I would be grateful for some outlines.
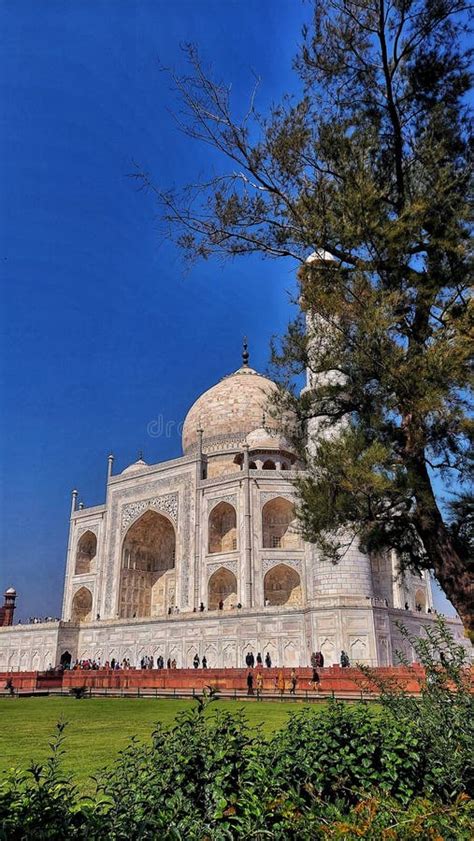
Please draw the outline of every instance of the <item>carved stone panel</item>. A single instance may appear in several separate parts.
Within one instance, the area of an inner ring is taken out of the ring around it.
[[[121,529],[122,533],[127,530],[133,521],[141,515],[146,510],[150,509],[163,512],[169,516],[176,525],[178,514],[178,493],[170,493],[127,504],[122,507],[122,514]]]

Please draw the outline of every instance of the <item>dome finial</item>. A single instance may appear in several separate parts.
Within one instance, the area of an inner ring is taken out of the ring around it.
[[[143,459],[143,450],[140,449],[138,453],[138,461],[142,461]]]
[[[248,337],[244,336],[243,341],[243,345],[242,356],[243,364],[246,368],[248,365],[249,360],[248,343],[247,338]]]

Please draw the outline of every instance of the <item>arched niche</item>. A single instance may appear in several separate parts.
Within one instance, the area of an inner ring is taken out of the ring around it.
[[[220,568],[210,576],[208,587],[208,610],[217,610],[221,601],[225,609],[237,605],[237,580],[235,575],[229,570],[224,568]]]
[[[424,588],[416,589],[415,598],[415,608],[421,612],[426,612],[427,608],[426,592]]]
[[[234,507],[230,504],[226,502],[221,502],[213,508],[209,516],[209,525],[208,529],[209,539],[208,541],[209,553],[220,553],[232,551],[237,549],[236,512]]]
[[[97,552],[97,537],[92,531],[88,530],[80,538],[77,545],[75,560],[75,574],[86,574],[91,572],[94,566],[93,562]]]
[[[86,622],[91,620],[92,616],[92,593],[87,587],[81,587],[74,595],[72,603],[72,615],[71,617],[73,622]]]
[[[302,547],[297,525],[295,507],[289,500],[279,497],[268,501],[263,507],[262,512],[263,548],[273,548],[292,549]]]
[[[263,470],[276,470],[276,466],[275,462],[271,459],[268,459],[263,462],[262,467]]]
[[[279,605],[298,606],[302,605],[302,594],[300,577],[297,571],[285,564],[278,564],[267,572],[264,578],[264,593],[265,601],[275,606]]]
[[[130,527],[123,542],[120,587],[119,616],[129,618],[134,618],[161,615],[165,613],[168,607],[174,605],[175,591],[175,565],[176,539],[174,527],[169,519],[156,511],[148,510]]]

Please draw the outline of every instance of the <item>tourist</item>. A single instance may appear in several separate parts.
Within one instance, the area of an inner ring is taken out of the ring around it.
[[[270,605],[270,601],[267,596],[264,601],[264,605],[265,607]]]
[[[224,606],[224,603],[222,599],[221,599],[218,604],[218,608],[219,610],[223,610]]]
[[[201,600],[199,607],[200,612],[204,612],[205,608],[204,604]]]
[[[260,652],[257,653],[256,662],[258,666],[262,666],[263,660],[262,662],[262,657]]]
[[[115,668],[115,657],[113,657],[110,662],[110,666],[111,670],[114,670]],[[142,667],[143,669],[143,666]]]
[[[263,689],[263,676],[261,672],[259,671],[256,676],[256,684],[257,698],[260,698],[261,693]]]
[[[311,665],[314,670],[318,665],[318,658],[316,652],[312,652],[310,660]]]
[[[267,651],[265,658],[265,664],[267,668],[271,668],[272,664],[270,653]]]
[[[207,669],[207,658],[204,656],[203,655],[202,662],[202,667],[203,669]]]
[[[316,666],[319,668],[323,668],[324,666],[324,657],[323,652],[319,651],[317,652],[316,653],[316,658],[317,658],[316,662]]]
[[[177,664],[176,659],[173,659],[171,663],[171,667],[172,669],[176,669],[177,668]]]
[[[171,669],[171,660],[169,657],[167,660],[167,669]]]
[[[290,677],[290,694],[295,695],[297,682],[297,677],[296,673],[294,669],[292,669]]]
[[[409,606],[408,602],[405,602],[404,608],[407,612],[409,610]]]
[[[252,695],[254,694],[253,687],[253,673],[250,669],[247,675],[247,695]]]
[[[310,686],[312,686],[313,690],[315,690],[320,688],[320,678],[317,669],[313,667],[312,677],[310,682]]]
[[[193,660],[193,664],[195,669],[196,669],[199,667],[200,659],[197,653],[196,653]]]
[[[340,660],[340,664],[342,668],[346,668],[350,666],[350,662],[349,658],[347,654],[344,650],[341,651]]]

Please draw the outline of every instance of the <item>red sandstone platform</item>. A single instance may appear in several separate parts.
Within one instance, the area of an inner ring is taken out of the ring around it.
[[[248,669],[173,669],[77,670],[59,672],[0,672],[0,691],[5,689],[6,682],[11,679],[16,693],[29,693],[37,691],[60,690],[68,692],[75,687],[85,687],[94,691],[122,691],[153,690],[182,695],[199,693],[206,687],[212,687],[225,694],[246,692]],[[344,669],[333,666],[318,670],[320,677],[319,693],[339,697],[358,695],[363,691],[373,695],[379,693],[376,684],[369,685],[357,667]],[[403,666],[387,668],[378,668],[373,670],[377,677],[396,679],[409,693],[418,693],[425,673],[418,664],[408,668]],[[253,668],[255,690],[256,673],[261,672],[263,679],[263,693],[270,696],[280,693],[275,684],[282,672],[285,680],[285,694],[289,692],[291,668]],[[311,686],[312,668],[297,668],[297,695],[315,694]]]

